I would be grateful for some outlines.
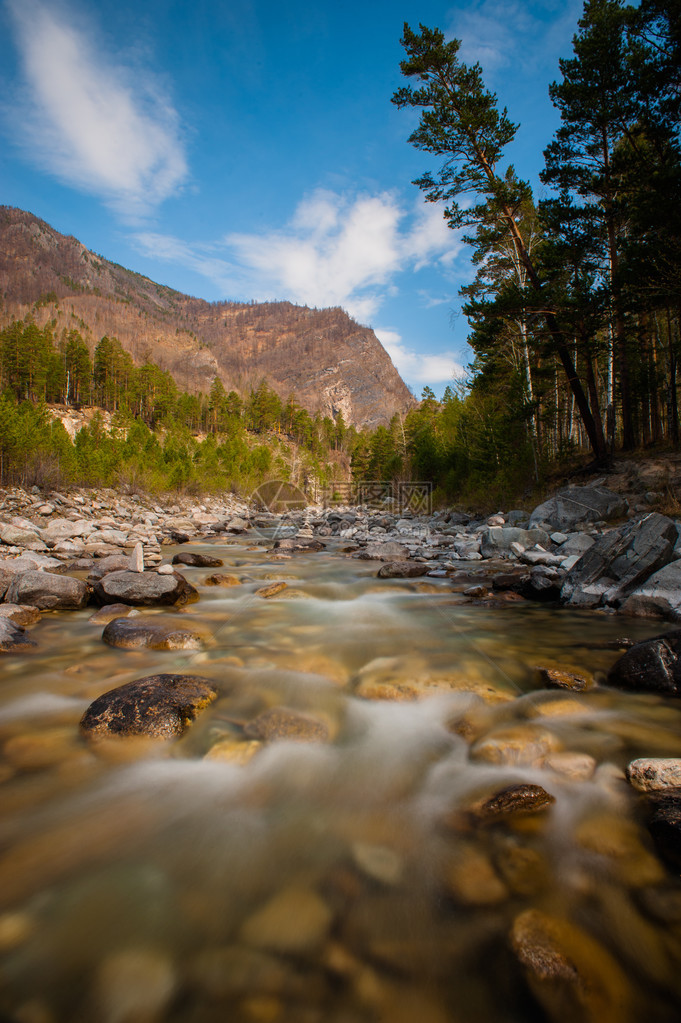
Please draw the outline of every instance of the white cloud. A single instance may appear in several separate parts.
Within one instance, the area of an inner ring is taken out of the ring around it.
[[[414,350],[404,345],[401,335],[395,330],[388,328],[376,328],[375,333],[390,356],[397,370],[406,382],[415,386],[427,384],[431,386],[450,383],[464,375],[465,371],[454,352],[428,353]]]
[[[144,215],[160,202],[176,192],[187,176],[187,167],[179,131],[178,116],[156,79],[148,70],[113,59],[95,41],[96,32],[76,27],[76,10],[50,6],[42,0],[6,0],[23,66],[26,86],[18,96],[13,128],[31,158],[65,183],[101,197],[129,219]]]
[[[502,69],[521,66],[525,69],[555,65],[558,54],[562,52],[576,30],[578,18],[582,9],[582,0],[475,0],[464,9],[452,13],[450,34],[461,40],[460,56],[463,61],[471,64],[479,61],[487,73],[495,78]]]
[[[350,196],[319,190],[301,201],[286,228],[257,234],[231,233],[214,245],[199,245],[148,232],[136,234],[134,240],[146,255],[189,267],[213,281],[226,296],[261,300],[285,298],[296,303],[320,307],[341,306],[362,323],[372,322],[384,300],[396,293],[395,279],[400,273],[438,263],[446,270],[463,248],[459,236],[446,227],[441,205],[418,202],[411,214],[404,211],[393,194]]]

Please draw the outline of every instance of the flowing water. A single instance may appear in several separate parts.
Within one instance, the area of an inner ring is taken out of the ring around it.
[[[3,655],[0,694],[2,841],[0,848],[0,1019],[17,1023],[450,1023],[560,1021],[673,1023],[681,1013],[681,884],[658,858],[645,829],[642,804],[623,778],[622,769],[637,756],[681,756],[681,711],[676,701],[597,688],[583,694],[538,688],[536,665],[558,666],[604,679],[623,636],[638,640],[664,631],[655,623],[513,602],[494,607],[461,602],[450,580],[376,580],[377,565],[332,551],[277,560],[267,548],[238,543],[193,547],[220,556],[243,583],[229,588],[202,585],[208,570],[186,569],[202,600],[171,615],[205,633],[205,648],[197,652],[117,650],[104,645],[88,611],[47,615],[30,633],[39,645],[31,655]],[[88,746],[77,725],[89,702],[117,685],[159,672],[184,672],[212,679],[220,695],[178,742],[120,740]],[[243,731],[260,713],[281,706],[328,731],[327,742],[256,742]],[[556,800],[539,812],[480,816],[480,802],[514,784],[539,785]],[[269,600],[256,595],[257,588],[281,578],[288,588]],[[518,935],[541,937],[533,969]]]

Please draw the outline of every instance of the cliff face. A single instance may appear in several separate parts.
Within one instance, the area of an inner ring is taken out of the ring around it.
[[[54,331],[78,329],[93,348],[103,335],[116,336],[138,364],[150,359],[172,373],[181,389],[207,392],[215,375],[220,376],[227,390],[245,391],[265,378],[284,398],[293,392],[302,406],[332,417],[341,410],[346,421],[362,427],[386,424],[396,412],[404,413],[415,401],[372,330],[358,325],[341,308],[314,310],[285,302],[253,304],[228,302],[209,303],[167,288],[94,254],[74,238],[62,235],[28,212],[0,206],[0,326],[30,314],[40,326],[55,320]]]

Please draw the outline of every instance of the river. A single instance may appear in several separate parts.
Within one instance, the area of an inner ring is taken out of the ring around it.
[[[203,585],[206,569],[185,569],[202,599],[170,615],[198,627],[207,638],[201,651],[118,650],[105,646],[88,610],[47,615],[30,633],[39,646],[30,654],[2,655],[0,697],[2,840],[0,848],[0,1019],[17,1023],[276,1023],[581,1023],[673,1023],[681,1013],[681,883],[654,853],[639,800],[621,773],[629,761],[640,756],[681,756],[681,709],[677,701],[597,687],[584,693],[539,689],[535,668],[548,665],[605,678],[623,636],[635,641],[664,631],[657,622],[517,602],[495,607],[460,602],[449,579],[377,580],[377,563],[351,559],[334,542],[326,552],[282,558],[249,540],[185,546],[219,556],[243,583],[227,588]],[[78,723],[89,702],[112,687],[159,672],[188,673],[212,679],[220,695],[177,742],[120,739],[90,747],[79,732]],[[254,741],[248,723],[279,706],[317,723],[327,737],[324,742]],[[521,934],[547,926],[576,972],[542,979],[542,965],[529,969]],[[481,815],[479,802],[513,785],[539,786],[553,801],[536,811]],[[283,579],[288,588],[269,600],[255,595],[259,586]]]

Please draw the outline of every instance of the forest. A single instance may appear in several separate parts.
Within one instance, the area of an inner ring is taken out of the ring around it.
[[[484,84],[481,67],[460,61],[460,43],[436,29],[404,27],[402,73],[411,82],[393,95],[395,106],[421,112],[409,142],[438,163],[414,182],[429,201],[445,201],[447,223],[468,242],[476,276],[462,291],[473,359],[465,379],[451,382],[440,401],[427,387],[415,409],[370,432],[309,412],[292,395],[285,402],[263,378],[246,393],[227,392],[217,376],[208,394],[182,392],[173,377],[149,359],[137,366],[115,337],[103,336],[93,350],[77,330],[56,332],[56,320],[41,328],[29,317],[0,332],[0,482],[28,482],[43,477],[71,483],[124,483],[153,490],[178,488],[247,490],[273,475],[310,488],[340,479],[431,481],[440,500],[510,500],[535,487],[559,467],[580,457],[604,465],[615,452],[679,445],[678,364],[681,353],[681,21],[678,0],[642,0],[636,7],[616,0],[586,2],[570,56],[560,61],[560,76],[549,88],[561,124],[544,151],[543,194],[538,200],[503,157],[519,128]],[[72,440],[45,408],[50,404],[96,407],[110,415],[110,430],[98,416]]]

